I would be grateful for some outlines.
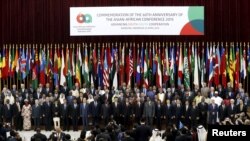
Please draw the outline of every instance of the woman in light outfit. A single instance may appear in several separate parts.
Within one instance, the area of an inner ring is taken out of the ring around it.
[[[31,128],[31,115],[32,111],[31,106],[28,101],[29,100],[25,99],[24,102],[25,103],[22,108],[22,113],[21,114],[23,118],[23,129],[26,130],[30,130]]]

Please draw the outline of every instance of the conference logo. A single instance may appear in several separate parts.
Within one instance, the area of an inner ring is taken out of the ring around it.
[[[79,13],[76,18],[77,22],[81,24],[84,23],[91,23],[92,21],[92,16],[89,14],[85,14]]]

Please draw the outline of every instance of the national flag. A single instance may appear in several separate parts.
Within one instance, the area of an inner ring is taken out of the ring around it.
[[[226,67],[227,64],[226,63],[227,47],[226,50],[223,46],[222,48],[221,63],[220,69],[221,75],[222,85],[225,89],[227,85]]]
[[[162,78],[161,63],[161,57],[159,55],[161,54],[160,49],[161,48],[159,48],[156,54],[156,58],[155,58],[157,61],[157,66],[156,81],[156,86],[159,88],[163,87],[162,86]],[[156,49],[157,51],[157,48]]]
[[[75,48],[73,44],[72,55],[72,59],[71,60],[72,64],[71,62],[72,70],[72,76],[73,76],[77,75],[75,73],[76,62],[75,64],[75,55],[76,57],[75,52]]]
[[[234,65],[235,63],[235,81],[234,79],[235,85],[235,86],[236,91],[239,87],[239,83],[240,75],[239,77],[240,73],[239,75],[240,71],[240,60],[239,56],[240,58],[239,53],[239,48],[237,45],[236,51],[235,58],[234,62],[235,61]]]
[[[165,47],[162,53],[163,67],[163,82],[166,84],[169,79],[169,64],[168,51],[168,47]]]
[[[187,52],[188,52],[187,48],[184,48],[184,67],[183,65],[184,69],[183,67],[184,71],[184,85],[186,88],[190,88],[190,73],[189,69],[188,60]]]
[[[113,79],[112,84],[114,89],[117,90],[118,88],[118,78],[117,74],[118,60],[117,49],[113,49],[112,52],[113,56],[112,54],[113,58],[113,65],[112,65],[113,67],[112,72],[113,70],[112,75],[113,73]]]
[[[77,49],[77,55],[76,59],[77,57],[76,70],[76,74],[75,78],[76,76],[76,81],[79,85],[80,87],[81,85],[81,72],[80,74],[81,70],[80,70],[82,66],[82,58],[80,48],[79,46]]]
[[[9,65],[9,52],[8,48],[5,48],[4,46],[3,53],[3,65],[2,74],[2,78],[5,79],[8,77]]]
[[[214,83],[217,87],[219,85],[219,81],[220,71],[220,57],[219,46],[217,46],[216,50],[215,54],[216,52],[214,59],[214,67],[213,65],[214,69],[213,72],[214,70],[213,80],[214,78]]]
[[[29,47],[28,51],[26,53],[26,58],[27,62],[26,69],[26,76],[28,76],[31,68],[32,59],[31,48]],[[51,53],[51,57],[52,59],[52,55]]]
[[[211,86],[213,81],[214,71],[213,65],[214,67],[213,63],[214,65],[213,58],[215,58],[215,48],[213,47],[211,48],[210,49],[209,57],[210,55],[209,60],[209,74],[208,72],[209,77],[208,82],[209,86]]]
[[[15,58],[15,52],[14,45],[11,49],[10,53],[9,51],[10,56],[9,65],[9,76],[12,77],[14,76],[15,62],[14,64]]]
[[[62,51],[61,56],[62,54],[61,61],[61,65],[60,78],[60,85],[63,86],[64,86],[64,85],[66,82],[66,76],[65,78],[66,74],[64,70],[65,68],[65,62],[63,48]]]
[[[32,85],[33,89],[36,89],[38,86],[38,72],[39,62],[38,51],[37,47],[36,46],[35,51],[33,47],[33,53],[34,51],[33,56],[32,58],[34,59],[33,62],[34,62],[32,68]]]
[[[230,47],[230,51],[229,64],[228,75],[229,73],[229,78],[232,88],[234,84],[234,76],[235,68],[235,64],[234,59],[235,61],[234,48],[232,47]]]
[[[198,64],[198,51],[196,50],[198,50],[196,46],[194,54],[194,71],[193,78],[194,76],[193,83],[194,85],[199,87],[199,79]]]
[[[246,50],[245,46],[243,47],[241,45],[240,50],[240,54],[241,62],[240,60],[241,65],[240,66],[241,78],[245,79],[246,77],[246,72],[247,74],[246,69]],[[243,50],[241,49],[243,48]]]
[[[203,82],[205,82],[206,66],[205,55],[205,49],[204,48],[206,47],[202,46],[201,55],[201,60],[200,65],[201,69],[200,67],[201,71],[201,82],[203,85]]]
[[[25,50],[23,47],[22,54],[20,64],[21,67],[22,79],[25,79],[26,75],[26,69],[27,61],[26,57],[25,53],[26,55]],[[26,50],[27,52],[27,49]]]
[[[93,70],[95,76],[97,73],[97,66],[98,62],[96,53],[96,49],[94,46],[92,54],[93,58]]]
[[[144,82],[144,84],[147,88],[149,84],[148,79],[148,72],[149,74],[148,69],[148,62],[147,64],[148,59],[148,55],[147,48],[145,48],[144,53],[144,58],[143,71],[144,75],[143,73],[144,77],[144,80],[143,78]]]
[[[175,83],[174,78],[174,66],[176,62],[174,60],[175,56],[174,58],[174,48],[169,49],[171,50],[170,54],[171,52],[170,57],[171,57],[170,62],[170,72],[169,70],[170,74],[169,72],[170,76],[170,85],[174,85],[174,81]]]
[[[68,67],[67,72],[67,84],[70,90],[71,89],[73,88],[72,75],[72,48],[69,49],[69,48],[66,49],[66,53],[67,59],[66,57],[67,69]]]
[[[53,80],[55,86],[58,86],[59,84],[59,73],[58,75],[59,71],[58,64],[58,60],[59,60],[57,52],[57,47],[55,50],[54,56],[55,54],[54,59],[53,74],[53,78],[54,82]]]
[[[136,82],[137,86],[140,86],[141,76],[141,72],[140,61],[139,48],[137,48],[137,64],[136,71],[137,69],[136,74]]]
[[[120,47],[120,56],[121,56],[120,60],[121,58],[120,62],[119,71],[120,77],[119,75],[120,81],[119,85],[120,84],[121,86],[124,82],[124,66],[125,62],[124,64],[125,57],[124,59],[125,55],[125,50],[124,46],[122,47]]]
[[[103,85],[107,87],[108,89],[109,87],[109,74],[108,61],[107,54],[107,50],[105,50],[104,62],[103,66],[104,70],[103,77]]]
[[[84,77],[84,81],[87,86],[88,86],[90,82],[89,77],[89,66],[88,61],[89,63],[88,56],[88,52],[87,47],[85,47],[84,58],[84,75],[83,73]]]
[[[97,59],[98,58],[97,72],[97,76],[98,86],[101,86],[99,87],[103,86],[103,64],[102,66],[103,62],[102,64],[103,60],[102,62],[103,58],[100,57],[102,57],[101,52],[99,47],[98,49],[97,57],[98,55]],[[104,47],[102,47],[102,53],[104,53]]]
[[[39,59],[40,61],[40,78],[39,81],[40,79],[40,84],[45,85],[46,83],[45,77],[45,73],[46,59],[45,52],[42,48],[41,46],[40,50],[39,54],[40,53]]]
[[[178,66],[178,85],[179,87],[182,83],[183,75],[183,61],[182,50],[182,46],[180,46],[180,52]]]
[[[126,72],[130,72],[127,74],[127,85],[130,86],[131,86],[131,77],[133,73],[133,64],[134,66],[133,61],[132,50],[133,49],[129,48],[129,52],[126,59],[127,68]]]

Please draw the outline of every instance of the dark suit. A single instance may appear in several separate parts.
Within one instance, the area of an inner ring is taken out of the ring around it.
[[[233,108],[230,104],[227,108],[227,115],[233,120],[234,120],[234,116],[237,112],[237,109],[235,105],[233,105]]]
[[[39,105],[35,106],[37,105],[33,105],[32,108],[32,118],[34,122],[34,125],[35,129],[39,127],[40,127],[40,122],[42,115],[42,107]]]
[[[69,130],[69,112],[70,114],[69,110],[70,112],[70,107],[67,105],[62,104],[61,106],[60,104],[60,114],[62,122],[63,130]]]
[[[22,120],[19,119],[22,119],[21,112],[21,104],[19,103],[15,103],[12,105],[13,109],[12,108],[13,112],[12,114],[14,119],[14,124],[16,128],[16,130],[22,130]]]
[[[220,105],[219,107],[218,116],[220,121],[223,121],[227,116],[227,108],[224,104],[224,106]]]
[[[159,104],[161,105],[156,104],[155,107],[155,115],[157,127],[159,129],[161,129],[162,121],[161,117],[162,118],[164,114],[164,109],[163,105]]]
[[[104,104],[103,103],[101,110],[101,114],[104,120],[104,124],[107,125],[108,122],[111,114],[111,109],[110,105]]]
[[[153,124],[153,119],[155,115],[155,103],[151,101],[150,103],[148,102],[147,101],[144,105],[144,109],[143,114],[145,116],[146,120],[146,124],[150,126],[154,125]]]
[[[41,99],[42,97],[42,93],[37,92],[33,94],[33,98],[36,99]]]
[[[183,114],[184,118],[183,119],[183,123],[189,127],[191,126],[191,122],[190,118],[191,114],[191,106],[190,105],[186,106],[188,105],[184,105],[183,110]]]
[[[78,130],[78,126],[79,114],[80,116],[79,112],[80,108],[79,110],[79,105],[77,104],[71,104],[70,107],[70,115],[72,122],[73,130],[76,131]]]
[[[69,89],[66,87],[61,87],[60,89],[60,93],[64,93],[65,95],[65,97],[67,97],[69,93]]]
[[[52,106],[52,116],[55,117],[60,117],[60,107],[58,103],[57,107],[54,103]]]
[[[138,141],[149,141],[149,139],[152,135],[152,131],[150,127],[145,125],[140,125],[142,126],[137,127],[135,131],[135,138],[136,136],[135,140]]]
[[[138,124],[140,123],[141,117],[142,117],[144,108],[143,103],[140,103],[140,106],[139,103],[136,103],[134,106],[134,111],[135,119]]]
[[[165,105],[164,111],[164,115],[166,119],[166,124],[167,126],[172,123],[172,111],[171,113],[172,109],[172,106],[170,105]]]
[[[121,112],[121,104],[117,102],[116,104],[114,103],[112,103],[112,113],[113,117],[117,124],[120,124],[121,122],[121,116],[120,118]]]
[[[6,121],[4,122],[11,123],[12,119],[12,107],[9,103],[9,108],[6,103],[3,108],[3,112],[4,110],[3,115],[3,116],[5,120]]]
[[[85,103],[85,106],[82,102],[82,104],[80,104],[80,116],[82,119],[83,126],[86,131],[88,128],[88,123],[89,109],[89,104]]]
[[[200,121],[199,123],[203,125],[204,126],[208,125],[207,124],[207,116],[208,108],[208,104],[204,102],[205,103],[200,102],[198,105],[199,112],[200,114],[199,113]]]
[[[191,127],[193,127],[197,126],[198,122],[199,114],[199,110],[197,106],[193,107],[193,105],[190,109],[190,114],[191,120],[190,118],[191,122]]]
[[[172,105],[172,111],[171,109],[172,115],[172,117],[173,121],[177,127],[178,129],[180,121],[183,114],[183,109],[182,105],[176,106],[178,105]]]
[[[93,126],[97,125],[99,122],[101,110],[101,105],[97,100],[96,103],[97,101],[96,105],[94,100],[93,102],[90,103],[90,114],[92,115],[93,121]]]
[[[212,105],[214,104],[210,104],[208,108],[209,116],[209,124],[215,124],[217,121],[216,122],[218,110],[218,105],[216,104]]]
[[[51,128],[52,124],[51,125],[52,121],[52,105],[50,102],[49,105],[46,101],[43,105],[43,113],[45,126],[45,130],[48,131],[49,130],[50,132]]]
[[[121,110],[122,110],[121,114],[123,118],[123,124],[126,126],[124,127],[128,127],[130,124],[130,118],[132,115],[132,107],[130,103],[126,104],[125,102],[122,106],[121,104]]]

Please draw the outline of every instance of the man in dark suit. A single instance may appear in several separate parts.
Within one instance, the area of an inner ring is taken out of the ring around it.
[[[62,105],[60,105],[60,114],[62,122],[63,130],[69,130],[69,112],[70,114],[68,103],[67,105],[67,101],[65,98],[64,101]]]
[[[199,115],[200,119],[199,123],[206,127],[207,123],[207,119],[208,105],[205,101],[205,100],[204,96],[201,101],[198,105],[199,112],[200,114]]]
[[[3,106],[2,101],[0,101],[0,123],[4,122],[3,121],[3,117],[4,111],[3,113],[4,108],[4,104]]]
[[[143,114],[144,106],[143,107],[143,102],[138,96],[137,101],[134,106],[133,112],[135,119],[135,120],[139,125]]]
[[[114,98],[114,102],[112,104],[112,112],[113,118],[116,122],[118,124],[122,123],[121,122],[120,116],[121,114],[121,103],[118,102],[118,98],[116,98],[118,97]]]
[[[35,103],[32,107],[32,118],[34,122],[34,128],[35,130],[40,127],[40,122],[42,115],[42,108],[40,104],[39,106],[39,102],[36,98]]]
[[[136,136],[135,140],[138,141],[149,141],[149,139],[152,135],[152,130],[149,126],[145,125],[145,118],[142,118],[141,121],[141,125],[136,128],[135,131],[135,138]]]
[[[167,98],[166,103],[164,110],[164,117],[166,120],[166,126],[169,126],[172,122],[172,111],[171,113],[172,109],[171,103],[169,99],[168,100]]]
[[[89,105],[86,100],[86,98],[83,98],[83,100],[81,104],[80,105],[80,116],[82,119],[83,128],[86,130],[88,130],[88,124],[89,110]]]
[[[36,134],[33,136],[34,140],[47,141],[47,137],[43,134],[41,132],[40,128],[37,128],[36,130]]]
[[[217,120],[218,107],[217,103],[216,105],[214,99],[213,100],[212,98],[211,103],[208,107],[209,120],[209,124],[216,124]]]
[[[181,118],[183,114],[183,106],[181,105],[181,101],[178,99],[177,98],[176,105],[172,105],[173,107],[172,108],[172,112],[171,110],[172,114],[172,119],[174,123],[178,128],[179,126],[179,124],[181,120]]]
[[[48,131],[52,130],[51,129],[51,127],[52,123],[51,125],[52,121],[52,105],[50,101],[49,102],[49,97],[46,97],[46,102],[44,102],[43,107],[43,114],[45,126],[45,130]]]
[[[186,126],[190,128],[191,124],[190,118],[191,114],[191,107],[189,103],[189,100],[187,100],[186,99],[185,104],[183,107],[183,116],[182,114],[183,118],[182,116],[183,122]]]
[[[22,83],[21,86],[21,90],[20,88],[19,93],[21,93],[21,95],[25,95],[23,94],[28,93],[27,89],[25,88],[25,84]]]
[[[220,106],[219,105],[218,117],[220,121],[224,121],[224,120],[227,116],[227,108],[223,100]]]
[[[50,89],[50,84],[48,83],[46,83],[46,86],[44,90],[43,89],[43,93],[47,96],[48,96],[50,95],[48,94],[53,92],[51,88]]]
[[[21,112],[21,108],[22,106],[20,102],[19,103],[19,99],[16,99],[16,102],[12,105],[13,109],[12,107],[13,112],[12,113],[14,120],[14,125],[16,128],[16,130],[22,130],[22,120],[19,119],[22,119]]]
[[[192,103],[192,106],[190,110],[190,117],[189,117],[191,121],[191,127],[196,127],[198,123],[199,117],[199,110],[197,106],[196,107],[196,103],[194,100]]]
[[[90,105],[90,113],[92,117],[92,119],[93,121],[92,120],[93,126],[94,126],[98,125],[100,117],[101,107],[100,102],[99,102],[97,97],[95,95],[94,99],[95,100],[91,102]]]
[[[130,123],[130,119],[132,115],[132,107],[130,103],[129,102],[129,98],[126,98],[125,103],[124,102],[121,106],[121,111],[122,109],[121,115],[123,118],[123,125],[125,125],[125,127],[129,127]]]
[[[152,101],[151,100],[148,96],[147,98],[147,101],[144,105],[144,109],[143,114],[146,119],[146,124],[150,126],[154,125],[153,124],[153,119],[155,115],[155,103]]]
[[[104,121],[104,125],[108,125],[106,124],[110,121],[109,120],[111,113],[111,108],[108,101],[106,101],[105,104],[102,105],[101,112],[102,117]]]
[[[4,111],[3,114],[4,119],[6,123],[10,123],[11,125],[12,117],[12,105],[11,107],[10,102],[8,98],[6,101],[6,104],[4,104],[3,111]]]
[[[230,99],[230,104],[227,108],[227,114],[231,119],[232,120],[234,121],[235,114],[237,113],[237,109],[234,103],[235,102],[234,99]]]
[[[73,104],[71,104],[70,109],[70,117],[72,121],[73,130],[76,131],[78,131],[78,126],[79,114],[80,116],[79,112],[80,108],[79,110],[79,105],[77,103],[77,99],[74,99],[73,102]]]
[[[158,129],[160,130],[161,128],[162,122],[162,118],[164,114],[163,111],[164,113],[164,107],[162,105],[160,100],[158,100],[156,101],[155,110],[156,124]]]

